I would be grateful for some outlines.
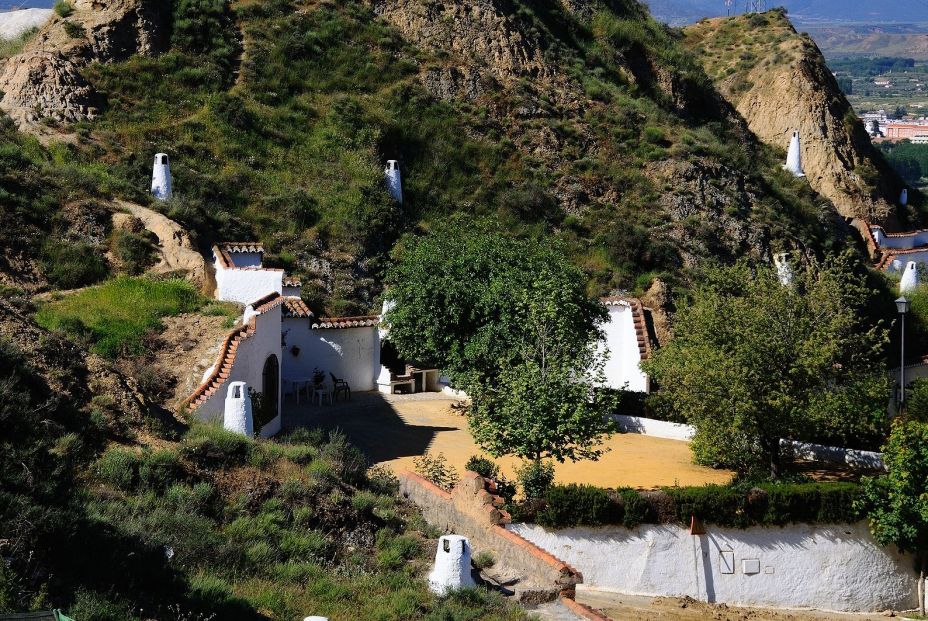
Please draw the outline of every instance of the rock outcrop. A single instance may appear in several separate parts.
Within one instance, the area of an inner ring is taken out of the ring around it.
[[[785,152],[793,131],[798,129],[802,143],[801,156],[806,175],[813,189],[832,201],[842,216],[886,224],[892,227],[896,220],[892,202],[899,194],[901,183],[874,152],[869,138],[837,84],[821,53],[809,37],[798,34],[783,12],[776,10],[766,13],[705,20],[685,29],[687,46],[694,51],[722,94],[746,120],[750,129],[760,140]]]
[[[82,69],[92,62],[108,62],[125,59],[134,54],[151,55],[166,45],[168,11],[156,0],[74,0],[74,12],[65,18],[55,16],[32,38],[21,53],[6,60],[0,69],[0,106],[23,130],[36,130],[37,123],[45,118],[69,122],[92,118],[99,107],[98,95],[82,75]]]

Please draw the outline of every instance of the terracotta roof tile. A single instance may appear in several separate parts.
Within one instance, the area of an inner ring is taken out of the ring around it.
[[[223,242],[221,245],[222,249],[228,252],[235,253],[263,253],[264,249],[263,244],[259,242]]]
[[[272,292],[247,305],[252,307],[255,313],[261,314],[270,310],[282,304],[284,304],[286,299],[277,292]]]
[[[216,393],[229,376],[229,373],[234,365],[235,358],[239,343],[253,335],[257,326],[253,318],[248,324],[235,328],[225,337],[214,365],[209,375],[183,403],[183,407],[188,410],[194,410],[200,406]]]
[[[283,286],[288,287],[300,287],[303,285],[299,279],[292,277],[284,277],[283,282]]]
[[[315,316],[314,315],[307,305],[299,297],[289,296],[284,298],[283,316],[286,317],[307,318]]]
[[[348,317],[322,317],[317,322],[312,324],[312,329],[341,329],[363,327],[370,327],[379,325],[381,318],[377,315],[372,315],[368,316]]]

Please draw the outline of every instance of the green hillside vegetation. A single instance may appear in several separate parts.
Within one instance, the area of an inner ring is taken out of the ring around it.
[[[762,229],[755,238],[776,243],[795,234],[809,247],[823,251],[832,241],[826,214],[806,186],[782,174],[772,153],[744,138],[726,117],[704,74],[679,46],[675,34],[649,19],[637,2],[611,3],[586,24],[553,3],[516,3],[516,16],[544,42],[546,56],[563,66],[584,91],[587,108],[580,118],[570,116],[530,83],[473,101],[436,99],[427,93],[416,75],[422,67],[443,66],[449,59],[414,48],[363,3],[239,2],[226,12],[218,2],[177,0],[172,50],[159,56],[91,67],[87,77],[107,96],[102,116],[78,125],[76,147],[57,147],[95,191],[145,201],[153,152],[171,153],[177,198],[164,206],[167,213],[197,232],[204,248],[215,239],[259,238],[269,247],[269,260],[302,276],[314,276],[310,259],[321,256],[335,268],[333,287],[317,296],[335,313],[370,309],[389,250],[404,232],[460,211],[494,216],[518,234],[560,234],[589,274],[595,290],[647,284],[654,273],[678,274],[683,265],[680,244],[694,245],[704,257],[718,255],[725,261],[757,250],[730,241],[716,222],[698,217],[672,225],[661,196],[679,190],[654,172],[662,163],[692,162],[730,177],[744,176],[756,191],[753,210],[741,205],[736,182],[720,182],[712,189],[729,196],[725,216]],[[622,59],[640,54],[673,76],[688,99],[686,113],[652,81],[630,78]],[[513,133],[545,124],[558,138],[564,167],[553,170],[515,142]],[[585,186],[615,189],[617,201],[592,200],[567,213],[555,195],[555,181],[564,174],[576,176]],[[382,184],[382,167],[388,157],[402,160],[405,201],[401,209],[391,202]],[[543,107],[539,118],[513,120],[513,129],[494,122],[490,109],[518,109],[520,105]],[[587,146],[587,130],[597,142],[594,150]],[[680,189],[684,202],[700,200]]]
[[[142,340],[148,331],[163,329],[160,319],[166,316],[197,310],[206,303],[188,282],[181,280],[156,281],[144,278],[121,277],[111,280],[101,285],[89,288],[43,305],[36,314],[36,321],[44,328],[65,332],[92,345],[92,350],[111,359],[121,354],[129,355],[142,353],[143,348]]]
[[[440,601],[428,592],[423,576],[432,561],[435,532],[395,497],[396,481],[383,472],[367,474],[365,459],[339,435],[303,432],[274,441],[253,441],[210,426],[196,426],[178,441],[159,440],[156,448],[135,445],[131,428],[127,435],[107,422],[102,398],[85,405],[56,394],[28,358],[5,340],[0,340],[0,421],[0,521],[3,525],[4,561],[0,566],[0,614],[58,606],[80,621],[131,621],[156,618],[294,619],[315,613],[341,619],[514,621],[526,618],[518,608],[483,590],[465,590]],[[85,373],[74,358],[57,360],[55,372],[74,379]],[[40,345],[48,361],[67,350],[51,339]]]

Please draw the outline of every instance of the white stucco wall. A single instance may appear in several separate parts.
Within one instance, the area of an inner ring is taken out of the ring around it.
[[[873,541],[864,522],[853,525],[793,525],[782,528],[723,529],[709,525],[705,535],[691,535],[688,529],[673,525],[646,525],[630,530],[619,527],[565,529],[551,532],[533,524],[512,524],[506,527],[582,572],[584,579],[581,588],[654,596],[687,596],[703,601],[755,606],[807,608],[846,611],[873,611],[910,609],[916,606],[916,578],[911,557],[879,546]]]
[[[217,259],[214,263],[217,287],[215,297],[220,300],[230,301],[247,304],[273,292],[282,293],[283,271],[277,270],[247,269],[229,269],[223,268]]]
[[[611,304],[607,306],[609,313],[609,320],[603,327],[605,339],[604,343],[608,351],[605,367],[606,383],[610,388],[627,390],[637,392],[649,392],[648,377],[640,368],[641,357],[631,307],[623,304]]]
[[[695,428],[689,425],[633,416],[621,415],[613,415],[613,419],[621,431],[669,439],[690,441],[695,433]]]
[[[325,373],[327,382],[331,383],[330,372],[347,381],[352,391],[368,391],[374,389],[376,378],[380,371],[380,344],[377,326],[340,329],[312,329],[310,320],[306,318],[284,318],[282,328],[285,332],[286,346],[283,353],[283,376],[290,378],[311,378],[314,369],[318,368]],[[291,351],[294,346],[299,347],[299,354],[295,356]]]
[[[277,356],[283,375],[283,356],[281,350],[281,308],[279,306],[255,317],[256,328],[254,333],[239,343],[230,376],[210,398],[196,410],[197,416],[202,420],[211,420],[222,421],[228,384],[234,381],[244,381],[249,387],[264,393],[263,370],[266,359],[272,354]],[[281,428],[281,417],[279,413],[276,418],[261,429],[262,437],[269,437],[279,432]],[[278,404],[281,403],[279,382],[274,388],[278,393]]]
[[[887,236],[878,229],[873,230],[874,238],[878,245],[883,248],[902,249],[909,249],[928,244],[928,230],[917,231],[912,233],[901,236]]]
[[[906,264],[911,261],[918,263],[928,263],[928,249],[925,250],[898,255],[894,259],[888,266],[886,271],[893,272],[901,274],[904,269]]]
[[[263,253],[259,252],[228,252],[229,256],[235,266],[240,268],[247,267],[262,267]]]

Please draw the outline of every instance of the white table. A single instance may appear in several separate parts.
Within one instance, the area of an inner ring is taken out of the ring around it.
[[[312,383],[312,378],[284,378],[283,381],[288,384],[292,385],[294,387],[296,403],[300,404],[300,390],[307,390],[307,397],[311,396],[309,392],[309,388]]]

